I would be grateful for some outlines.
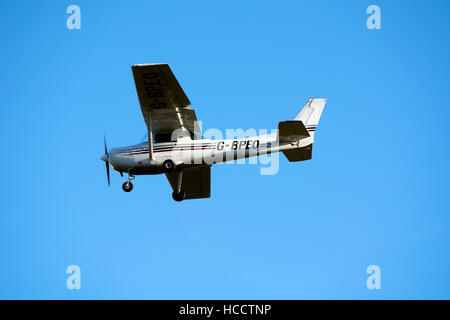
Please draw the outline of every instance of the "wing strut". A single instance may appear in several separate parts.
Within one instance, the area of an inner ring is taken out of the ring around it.
[[[147,125],[148,133],[149,154],[150,162],[154,160],[155,160],[153,154],[153,143],[152,128],[151,121],[150,117],[151,117],[149,112],[144,114],[145,116],[145,121]]]

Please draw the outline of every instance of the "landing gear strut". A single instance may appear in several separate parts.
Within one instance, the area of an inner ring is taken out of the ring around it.
[[[122,187],[123,191],[127,192],[131,192],[133,189],[133,184],[131,182],[135,177],[131,174],[129,174],[128,180],[124,183],[123,183]]]
[[[181,189],[182,185],[182,176],[183,172],[179,170],[178,175],[177,184],[177,188],[172,194],[173,199],[178,202],[180,202],[184,200],[185,194],[183,190]]]

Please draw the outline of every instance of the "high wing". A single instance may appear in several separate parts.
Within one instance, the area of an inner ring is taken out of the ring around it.
[[[184,191],[185,195],[184,199],[210,198],[210,170],[211,166],[203,166],[199,167],[190,168],[183,170],[181,188]],[[166,173],[167,178],[173,190],[176,191],[177,189],[177,184],[178,172],[172,172],[170,173]]]
[[[143,115],[147,126],[150,146],[150,156],[152,159],[152,142],[154,136],[156,141],[160,137],[164,136],[166,139],[172,135],[173,131],[181,128],[187,130],[192,134],[200,131],[197,125],[197,119],[194,110],[185,107],[192,105],[167,64],[141,64],[132,66],[132,70],[141,109]]]

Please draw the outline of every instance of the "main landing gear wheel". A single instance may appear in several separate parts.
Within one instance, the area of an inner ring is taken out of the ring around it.
[[[185,194],[183,190],[181,190],[178,192],[174,191],[172,194],[173,199],[178,202],[184,201],[183,200],[185,196]]]
[[[127,192],[131,192],[133,189],[133,184],[131,182],[127,181],[128,182],[123,183],[122,187],[123,191]]]
[[[173,161],[171,160],[165,160],[163,163],[163,165],[164,171],[168,173],[173,171],[175,167],[175,165]]]

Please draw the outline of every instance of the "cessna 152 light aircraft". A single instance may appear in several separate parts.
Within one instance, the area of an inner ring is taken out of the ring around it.
[[[292,162],[312,159],[313,137],[327,99],[310,99],[293,120],[278,122],[278,133],[257,136],[243,139],[217,140],[201,139],[195,111],[187,107],[192,105],[167,64],[142,64],[132,66],[132,70],[142,113],[148,130],[148,141],[136,145],[108,150],[104,139],[105,154],[101,158],[106,164],[108,186],[110,182],[109,166],[121,174],[128,173],[128,179],[121,187],[126,192],[130,192],[133,188],[131,181],[136,175],[165,174],[173,190],[172,198],[176,201],[210,197],[210,170],[211,164],[277,152],[281,152]]]

